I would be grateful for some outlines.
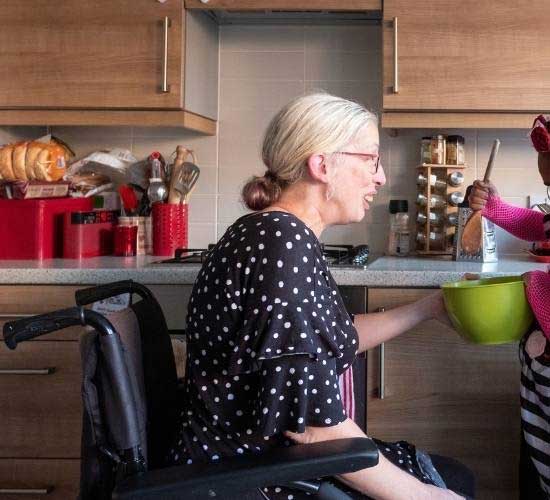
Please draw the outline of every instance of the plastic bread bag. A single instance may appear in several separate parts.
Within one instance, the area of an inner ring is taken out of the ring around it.
[[[64,178],[70,181],[78,175],[89,174],[101,175],[106,177],[116,186],[123,184],[127,182],[130,166],[138,161],[129,150],[119,148],[115,148],[107,151],[99,151],[92,153],[70,165]]]

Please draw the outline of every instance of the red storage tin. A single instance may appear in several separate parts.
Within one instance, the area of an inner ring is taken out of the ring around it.
[[[114,230],[117,220],[117,212],[110,210],[96,210],[92,211],[82,211],[66,212],[64,215],[63,234],[63,258],[77,259],[107,255],[113,255],[113,246]]]
[[[153,204],[152,212],[153,238],[153,254],[157,256],[171,256],[173,257],[177,248],[187,248],[188,244],[188,204],[171,204],[158,202]]]
[[[63,251],[63,220],[65,212],[80,211],[89,211],[93,209],[93,202],[91,198],[53,198],[51,199],[34,199],[12,200],[0,199],[0,259],[45,259],[62,257]]]

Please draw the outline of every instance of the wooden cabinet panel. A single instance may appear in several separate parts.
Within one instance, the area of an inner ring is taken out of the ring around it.
[[[162,3],[149,0],[101,0],[52,2],[47,0],[4,0],[0,9],[0,47],[0,63],[4,76],[0,84],[0,108],[145,108],[182,109],[182,95],[183,0],[172,0]],[[164,48],[164,28],[163,23],[165,16],[170,19],[172,25],[168,28],[167,77],[171,92],[164,93],[160,90],[163,74]]]
[[[4,285],[0,285],[0,339],[3,338],[2,331],[4,323],[15,320],[29,315],[42,314],[56,310],[71,307],[75,305],[75,290],[85,287],[56,285],[48,286],[34,286],[22,285],[18,286]],[[38,338],[37,341],[48,340],[78,340],[81,332],[81,327],[72,327]]]
[[[468,343],[460,338],[453,330],[435,321],[427,321],[399,337],[385,344],[385,399],[378,399],[380,381],[378,348],[369,352],[368,375],[367,434],[389,441],[405,439],[428,451],[454,457],[469,466],[476,475],[481,499],[517,499],[517,472],[519,457],[520,419],[519,396],[520,369],[517,352],[517,344],[498,346],[481,346]],[[434,290],[402,289],[370,289],[369,294],[369,312],[376,311],[380,306],[388,309],[417,300]]]
[[[383,106],[385,110],[516,111],[535,111],[550,110],[550,49],[547,32],[550,19],[547,0],[485,0],[466,0],[458,4],[451,0],[385,0],[383,37],[384,85]],[[397,16],[397,56],[399,92],[394,94],[394,30],[392,20]]]
[[[39,500],[45,498],[49,500],[60,500],[75,499],[78,493],[80,461],[58,459],[52,460],[0,459],[0,499],[5,500]]]
[[[81,414],[80,386],[81,381],[79,344],[75,342],[65,342],[45,341],[43,342],[24,342],[13,351],[9,351],[4,344],[0,344],[0,399],[2,434],[2,442],[0,448],[0,456],[4,458],[24,457],[40,458],[57,457],[80,458]],[[26,374],[16,374],[14,370],[32,370]],[[54,369],[49,375],[44,369]]]
[[[277,10],[300,11],[327,10],[350,11],[382,10],[382,0],[309,0],[300,2],[291,0],[209,0],[207,3],[200,0],[185,0],[185,6],[189,9],[202,9],[249,10]]]

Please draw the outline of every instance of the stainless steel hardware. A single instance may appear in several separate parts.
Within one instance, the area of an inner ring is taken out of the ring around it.
[[[398,74],[398,18],[394,16],[393,20],[394,42],[394,80],[393,91],[396,95],[399,91]]]
[[[54,486],[49,486],[45,488],[0,488],[0,495],[47,495],[54,490]]]
[[[20,318],[31,317],[36,315],[40,313],[4,313],[0,312],[0,318],[5,318],[9,319],[14,318]]]
[[[47,367],[49,368],[35,369],[0,369],[0,375],[49,375],[55,373],[56,369],[55,367]]]
[[[169,28],[171,25],[171,21],[169,17],[165,17],[163,22],[164,28],[164,51],[163,58],[162,77],[162,81],[161,92],[166,93],[170,93],[170,86],[167,81],[168,77],[168,44]]]
[[[385,343],[381,343],[379,346],[379,386],[378,395],[379,399],[385,399]],[[376,312],[385,312],[385,307],[379,307]]]

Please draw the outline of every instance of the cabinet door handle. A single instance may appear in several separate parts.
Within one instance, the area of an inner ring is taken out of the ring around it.
[[[50,375],[56,372],[56,367],[47,367],[49,368],[35,369],[0,369],[0,375]]]
[[[44,488],[0,488],[0,495],[48,495],[54,490],[54,486],[48,486]]]
[[[394,16],[393,21],[394,43],[394,78],[393,93],[397,94],[399,92],[398,73],[398,18]]]
[[[385,343],[381,343],[379,346],[379,386],[378,395],[379,399],[385,399]],[[385,312],[385,307],[379,307],[376,312]]]
[[[166,93],[170,93],[170,86],[167,81],[168,77],[168,47],[169,27],[171,26],[171,22],[170,18],[166,16],[163,21],[164,31],[164,47],[163,56],[162,77],[162,81],[161,92]]]

